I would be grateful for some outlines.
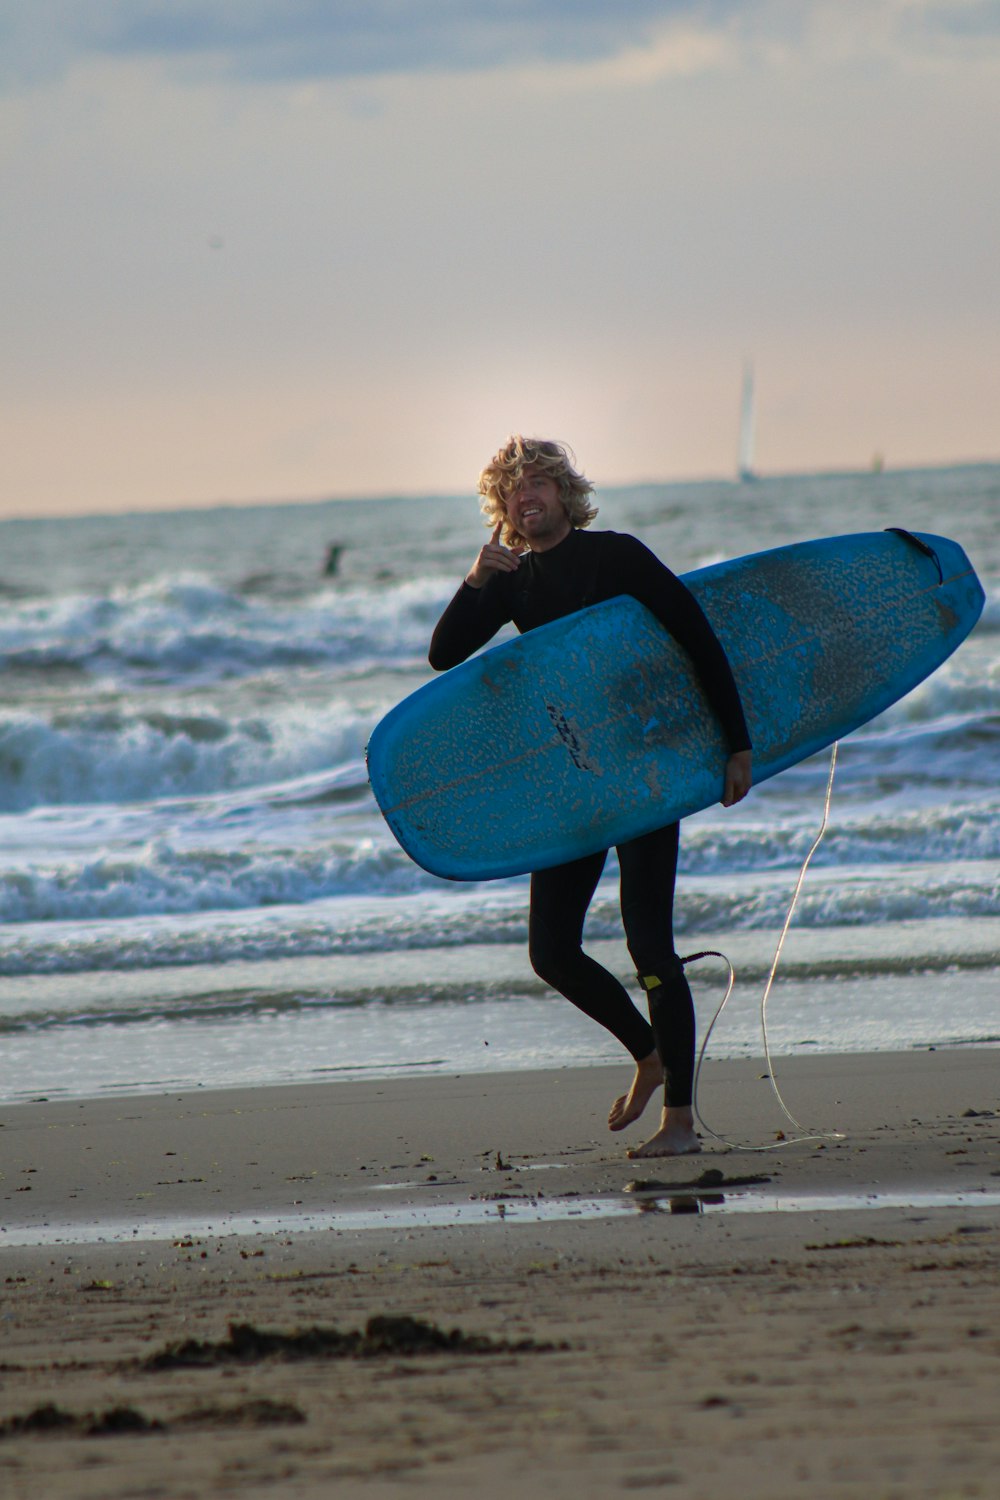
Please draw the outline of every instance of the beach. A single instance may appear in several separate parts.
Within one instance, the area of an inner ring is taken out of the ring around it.
[[[780,1096],[813,1138],[798,1142],[758,1058],[707,1062],[699,1095],[704,1140],[700,1156],[638,1161],[625,1155],[650,1120],[612,1136],[603,1121],[626,1070],[597,1067],[21,1102],[1,1107],[3,1328],[0,1484],[12,1500],[117,1500],[126,1496],[565,1495],[647,1492],[681,1496],[990,1497],[1000,1451],[995,1415],[1000,1361],[1000,1071],[994,1047],[780,1058]]]
[[[943,525],[968,552],[988,599],[971,637],[926,681],[840,745],[829,820],[827,752],[684,824],[675,918],[680,953],[716,953],[691,969],[703,1065],[696,1094],[704,1151],[681,1159],[629,1160],[656,1118],[610,1135],[606,1113],[630,1078],[617,1043],[534,976],[527,958],[526,878],[452,883],[418,868],[395,843],[369,789],[364,749],[379,719],[431,677],[426,650],[434,626],[485,537],[472,496],[407,497],[0,523],[0,677],[0,1493],[15,1500],[463,1496],[556,1500],[639,1492],[696,1500],[959,1500],[998,1492],[1000,1125],[997,708],[1000,466],[639,485],[601,491],[599,526],[636,535],[681,575],[744,551],[898,524],[931,536]],[[612,855],[587,916],[586,949],[632,986]],[[822,818],[826,831],[799,892],[773,992],[767,988],[777,943]]]

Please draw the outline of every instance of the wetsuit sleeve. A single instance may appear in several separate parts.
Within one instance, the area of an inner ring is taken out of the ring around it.
[[[428,657],[430,665],[437,671],[447,670],[465,660],[486,644],[499,629],[511,619],[508,591],[502,587],[502,579],[490,578],[483,587],[477,589],[463,582],[445,610],[433,632]]]
[[[633,538],[627,565],[632,576],[628,590],[654,614],[691,657],[701,683],[721,725],[731,754],[752,748],[741,700],[725,651],[697,600],[683,582],[660,562],[644,545]]]

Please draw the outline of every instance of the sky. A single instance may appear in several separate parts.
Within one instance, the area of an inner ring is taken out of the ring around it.
[[[765,473],[947,464],[1000,456],[1000,4],[988,0],[312,0],[0,0],[0,515],[60,515],[249,501],[474,492],[478,471],[512,431],[563,439],[597,485],[735,475],[742,369],[750,361],[756,381],[756,468]]]

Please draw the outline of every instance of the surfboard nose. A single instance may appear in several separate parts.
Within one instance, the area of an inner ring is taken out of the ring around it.
[[[955,614],[964,621],[962,628],[963,636],[970,630],[981,614],[985,604],[985,591],[964,549],[954,540],[934,534],[899,531],[900,535],[921,545],[930,554],[938,573],[938,587],[942,593],[939,602],[944,605],[951,595]]]
[[[938,574],[938,583],[944,583],[965,573],[974,573],[971,563],[961,546],[951,539],[934,534],[912,531],[900,526],[886,527],[886,532],[909,544],[933,563]]]

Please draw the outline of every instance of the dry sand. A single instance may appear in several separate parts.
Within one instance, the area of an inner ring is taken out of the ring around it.
[[[11,1500],[122,1500],[126,1497],[543,1496],[550,1500],[635,1492],[690,1497],[946,1500],[999,1495],[1000,1051],[984,1047],[880,1056],[802,1058],[780,1062],[781,1088],[794,1115],[847,1138],[791,1143],[755,1155],[708,1139],[700,1157],[635,1164],[602,1123],[625,1072],[605,1068],[24,1104],[0,1110],[2,1339],[0,1491]],[[700,1109],[713,1130],[750,1145],[793,1134],[756,1062],[719,1062],[706,1068]],[[428,1328],[457,1333],[439,1348]]]

